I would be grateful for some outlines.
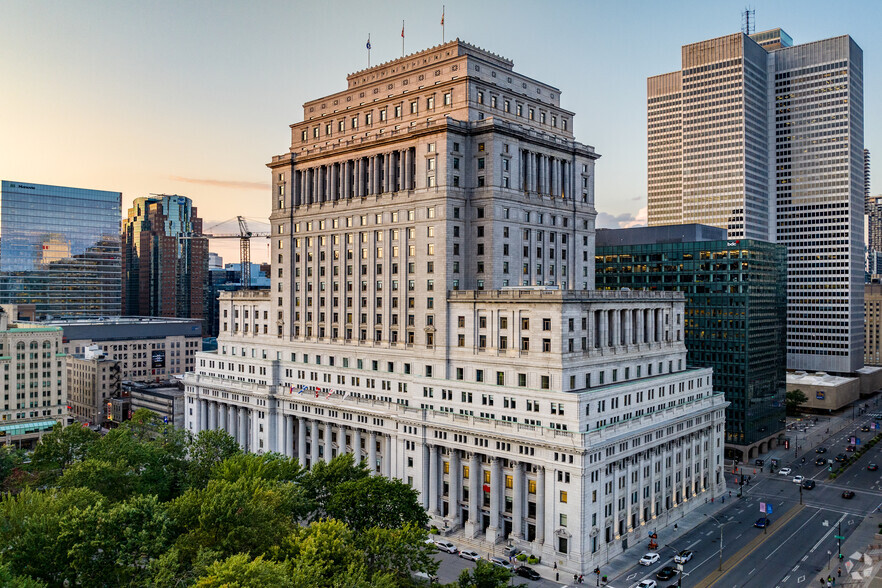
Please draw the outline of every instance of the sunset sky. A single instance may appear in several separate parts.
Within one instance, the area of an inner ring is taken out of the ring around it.
[[[395,1],[373,2],[76,1],[0,0],[0,177],[8,180],[122,191],[124,213],[134,198],[152,193],[175,193],[192,197],[207,227],[240,214],[264,222],[269,213],[268,160],[288,150],[291,124],[302,120],[302,103],[346,88],[346,75],[367,66],[366,40],[370,33],[372,66],[401,56],[401,20],[405,20],[405,49],[408,54],[442,43],[441,14],[445,4],[446,40],[459,38],[513,60],[516,71],[560,88],[562,107],[574,111],[576,140],[592,145],[602,156],[596,167],[598,226],[625,226],[646,217],[646,77],[679,69],[681,45],[739,31],[745,2],[701,1],[461,2]],[[798,44],[849,33],[864,50],[865,142],[882,166],[882,146],[876,151],[881,121],[879,111],[882,4],[873,2],[799,2],[755,2],[756,31],[781,26]],[[237,261],[237,241],[215,241],[227,262]],[[266,245],[254,244],[253,260],[266,258]]]

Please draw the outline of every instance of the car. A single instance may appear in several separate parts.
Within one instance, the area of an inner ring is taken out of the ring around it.
[[[434,575],[429,574],[425,572],[418,572],[412,573],[412,577],[417,580],[431,584],[436,584],[438,581],[438,577]]]
[[[674,562],[680,564],[686,563],[691,560],[694,554],[691,550],[683,550],[677,554],[674,558]]]
[[[765,462],[765,460],[763,459],[755,459],[755,465],[760,467],[764,466]]]
[[[820,446],[819,447],[815,449],[815,452],[819,454],[822,454],[827,452],[827,450],[825,447],[821,446]]]
[[[671,566],[666,566],[657,572],[656,577],[659,580],[665,581],[670,579],[677,575],[678,572],[677,569]]]
[[[648,566],[658,562],[660,558],[659,554],[655,553],[647,553],[637,562],[641,565]]]
[[[789,475],[791,474],[792,470],[791,468],[783,468],[779,470],[779,474],[784,476]]]
[[[634,588],[657,588],[658,584],[653,580],[647,579],[642,581]]]
[[[514,566],[506,559],[502,557],[491,557],[488,561],[492,564],[499,567],[503,568],[511,572],[514,572]]]
[[[816,485],[815,481],[814,480],[806,479],[802,484],[802,488],[809,490],[813,489]]]
[[[525,566],[519,566],[514,572],[519,576],[524,577],[531,580],[540,580],[541,578],[540,574],[533,569],[529,567]]]
[[[798,484],[802,484],[805,478],[801,475],[796,475],[798,476],[793,477],[792,482]]]
[[[434,541],[435,546],[438,550],[453,554],[458,553],[458,549],[454,544],[448,541],[438,539]]]
[[[459,557],[476,562],[482,558],[476,551],[464,549],[459,552]]]
[[[755,522],[754,527],[759,528],[764,528],[770,525],[770,519],[766,517],[761,517]]]
[[[868,463],[867,469],[870,471],[877,471],[878,469],[878,465],[874,463],[870,463],[869,465]]]
[[[856,445],[853,445],[851,444],[847,446],[845,450],[847,452],[855,452],[856,450]]]
[[[870,429],[869,425],[865,425],[861,427],[861,431],[864,432],[869,432],[870,430]]]
[[[855,496],[855,492],[848,490],[846,490],[842,492],[842,498],[847,499],[851,499]]]
[[[824,457],[819,457],[814,462],[816,466],[823,466],[827,465],[827,461]]]
[[[838,454],[835,459],[835,461],[840,462],[844,462],[848,460],[848,456],[844,454]]]

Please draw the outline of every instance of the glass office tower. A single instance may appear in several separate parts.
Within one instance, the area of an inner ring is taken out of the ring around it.
[[[120,245],[121,193],[26,183],[3,180],[0,186],[0,304],[34,305],[36,317],[59,316],[119,316],[121,308],[121,268]]]
[[[685,333],[688,366],[713,368],[713,388],[724,393],[730,404],[726,410],[725,439],[729,456],[746,459],[768,448],[763,441],[783,429],[786,352],[786,248],[782,245],[751,239],[726,239],[726,230],[699,225],[679,225],[617,230],[598,230],[596,240],[596,283],[598,289],[679,290],[686,294]]]

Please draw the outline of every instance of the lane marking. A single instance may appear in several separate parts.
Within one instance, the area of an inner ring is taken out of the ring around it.
[[[836,527],[831,525],[830,529],[823,535],[821,539],[810,549],[809,553],[814,553],[817,549],[827,538],[830,534],[836,530]],[[839,519],[838,523],[841,523],[842,519],[843,521],[848,514],[843,514],[841,518]]]
[[[814,517],[818,515],[820,511],[816,511],[815,513],[810,516],[807,520],[784,541],[780,541],[778,545],[765,559],[767,560],[773,556],[775,552],[785,545],[788,541],[801,531],[805,526],[809,524]]]

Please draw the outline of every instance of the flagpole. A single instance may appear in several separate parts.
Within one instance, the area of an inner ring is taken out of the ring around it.
[[[370,32],[369,35],[367,43],[368,63],[368,68],[370,68],[370,53],[371,49],[370,38]]]
[[[446,43],[445,42],[445,7],[446,6],[442,5],[442,17],[441,21],[442,29],[442,44]]]
[[[404,35],[404,20],[402,20],[402,31],[401,35],[402,39],[402,56],[403,58],[405,54]]]

